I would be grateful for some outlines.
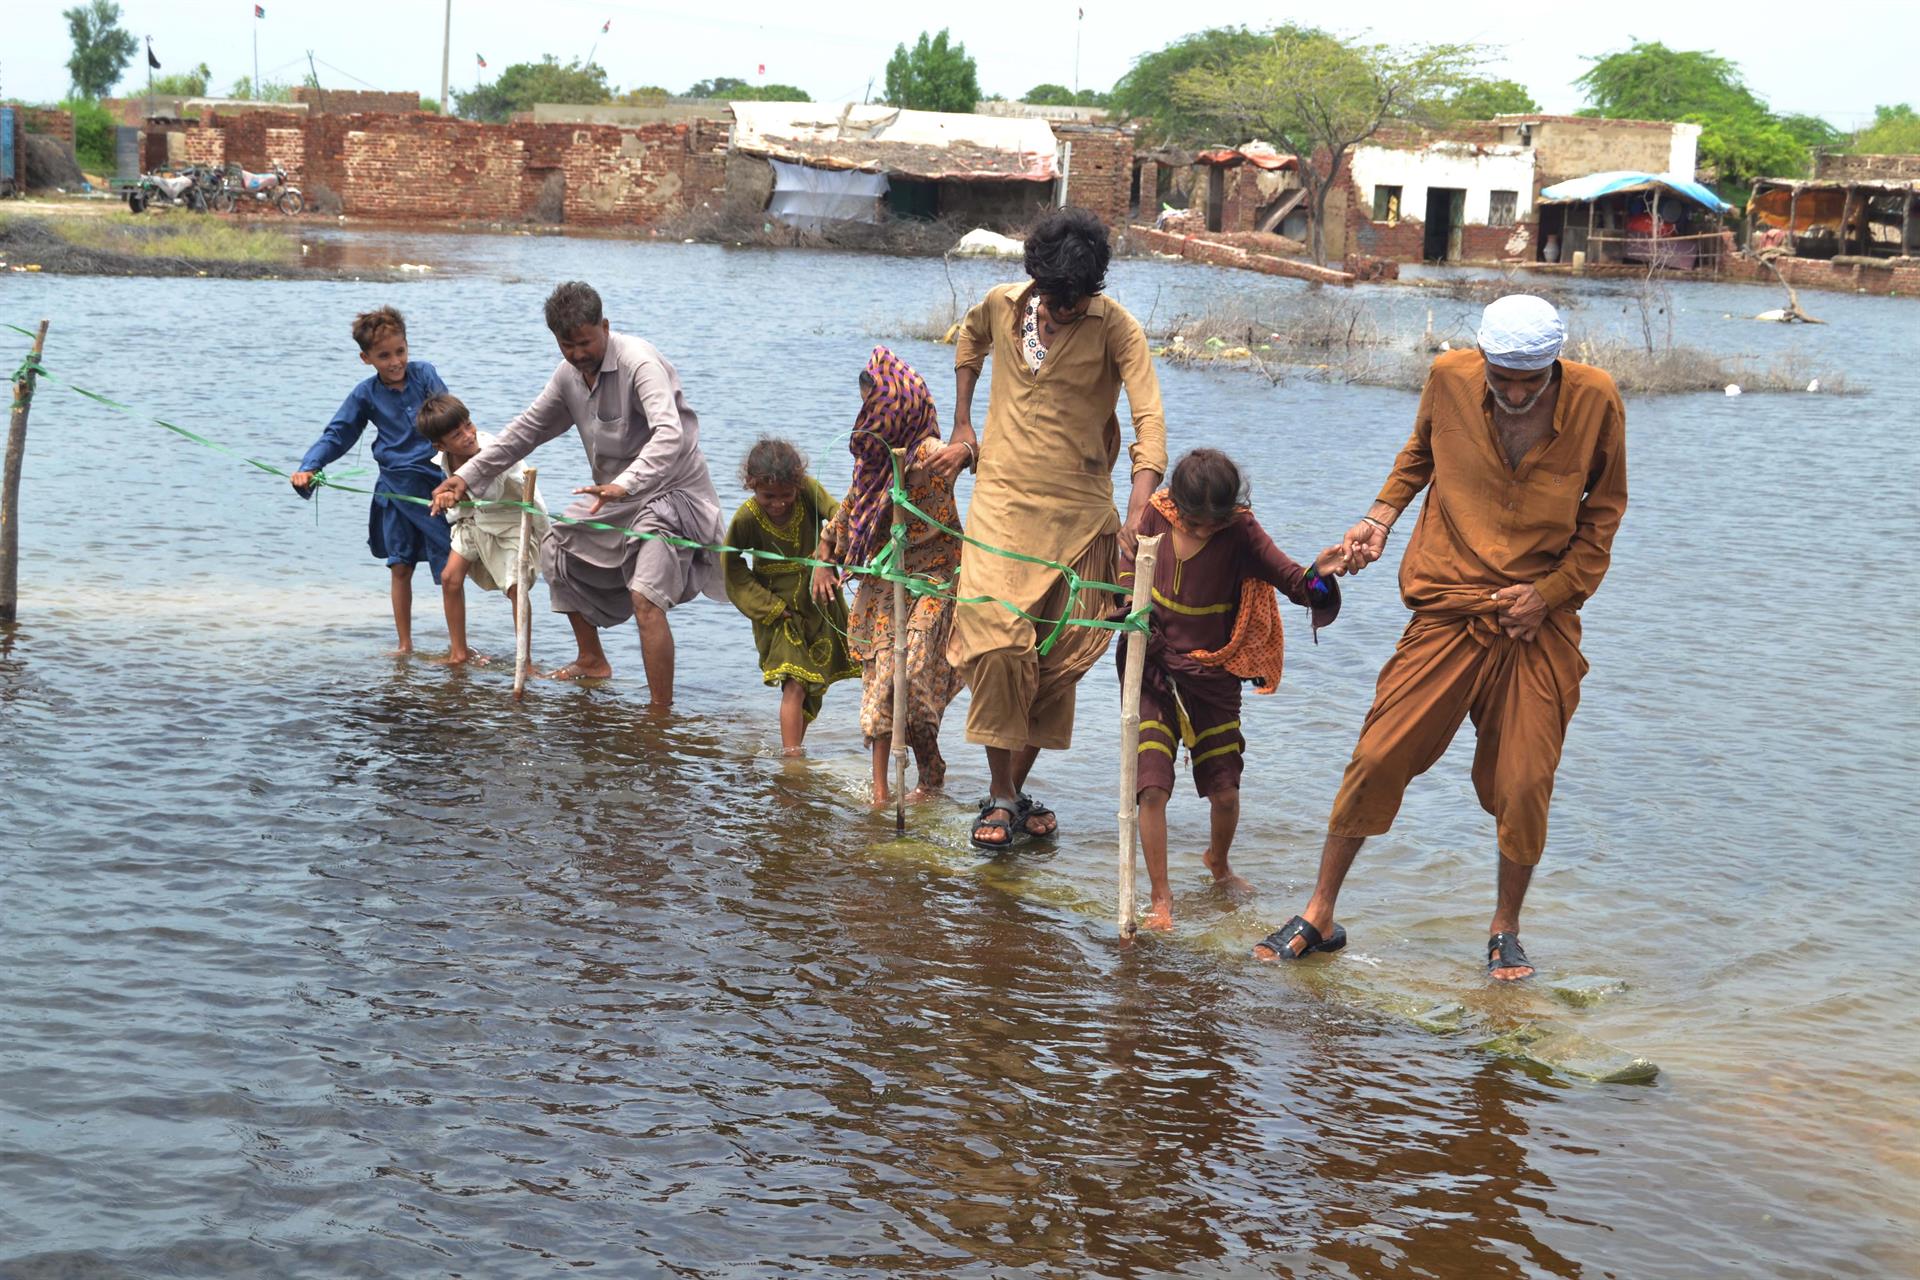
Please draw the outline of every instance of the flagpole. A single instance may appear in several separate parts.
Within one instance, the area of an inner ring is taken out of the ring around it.
[[[1081,54],[1081,36],[1084,19],[1084,7],[1077,7],[1074,76],[1073,88],[1076,98],[1079,92],[1080,58]]]
[[[256,21],[253,30],[253,57],[254,73],[252,98],[258,102],[262,96],[263,88],[260,82],[258,51],[258,6],[256,6]]]
[[[449,103],[451,0],[446,0],[445,11],[445,24],[443,30],[443,57],[440,102],[440,111],[442,115],[451,114]]]

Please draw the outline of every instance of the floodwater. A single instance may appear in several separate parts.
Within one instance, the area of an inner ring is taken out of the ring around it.
[[[22,623],[0,651],[0,1276],[26,1278],[640,1275],[1874,1277],[1916,1273],[1920,1037],[1916,1037],[1916,524],[1910,472],[1920,318],[1913,301],[1808,294],[1823,329],[1730,319],[1778,304],[1772,290],[1679,288],[1679,339],[1844,374],[1859,395],[1686,396],[1629,403],[1633,496],[1608,582],[1586,610],[1587,677],[1525,926],[1540,983],[1490,990],[1481,969],[1496,854],[1467,777],[1469,737],[1411,793],[1394,833],[1369,843],[1341,906],[1354,943],[1330,964],[1267,969],[1245,950],[1302,902],[1341,768],[1403,618],[1389,562],[1349,583],[1345,615],[1312,646],[1297,627],[1282,692],[1247,704],[1251,757],[1237,863],[1261,894],[1236,910],[1203,885],[1204,806],[1185,792],[1173,804],[1179,929],[1121,952],[1110,938],[1118,701],[1110,662],[1085,682],[1075,749],[1044,761],[1033,788],[1062,814],[1060,844],[993,863],[964,849],[965,809],[985,774],[949,712],[952,799],[916,810],[908,843],[864,811],[855,687],[831,693],[802,762],[779,759],[775,693],[759,687],[746,621],[712,601],[676,612],[681,686],[672,717],[649,717],[634,638],[613,636],[614,681],[507,700],[509,673],[391,660],[384,571],[364,551],[365,500],[332,493],[304,505],[275,480],[47,385],[36,402],[26,468]],[[290,467],[361,370],[345,330],[355,310],[393,300],[410,318],[414,346],[492,427],[537,392],[556,358],[537,311],[553,281],[583,275],[602,287],[615,325],[651,337],[679,364],[723,492],[756,433],[791,434],[838,491],[858,371],[873,341],[949,302],[940,262],[542,238],[370,237],[363,251],[440,269],[395,285],[0,277],[0,320],[49,318],[52,371]],[[1256,510],[1298,558],[1340,533],[1375,491],[1412,419],[1411,393],[1163,369],[1173,446],[1222,445],[1252,470]],[[1491,1032],[1545,1019],[1661,1067],[1653,1084],[1594,1084],[1476,1048]],[[1123,262],[1112,291],[1144,317],[1242,295],[1278,310],[1302,303],[1303,287],[1175,264]],[[1623,291],[1590,286],[1575,326],[1638,328]],[[587,478],[572,436],[537,455],[549,496]],[[949,418],[949,350],[900,341]],[[1404,1016],[1407,999],[1458,1004],[1478,1031],[1452,1034]],[[1549,984],[1579,974],[1625,986],[1593,1007],[1566,1008]],[[478,643],[510,652],[505,603],[470,595]],[[1416,330],[1429,302],[1408,290],[1361,294]],[[436,598],[422,573],[416,617],[423,649],[442,647]],[[538,599],[536,654],[566,657],[566,628]],[[970,297],[1008,268],[966,263],[952,286]],[[1437,328],[1463,336],[1470,306],[1438,303]]]

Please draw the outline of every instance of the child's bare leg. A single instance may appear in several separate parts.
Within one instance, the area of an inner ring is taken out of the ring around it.
[[[1236,833],[1240,810],[1238,787],[1220,789],[1210,795],[1210,843],[1202,858],[1217,886],[1235,895],[1252,892],[1252,885],[1230,869],[1229,852]]]
[[[1150,909],[1140,923],[1141,928],[1164,931],[1172,929],[1172,898],[1168,874],[1166,807],[1170,793],[1162,787],[1148,787],[1139,791],[1138,822],[1142,851],[1150,883]]]
[[[795,679],[785,679],[781,687],[780,721],[783,755],[797,756],[803,753],[803,744],[807,726],[804,707],[806,696],[806,687]]]
[[[464,664],[473,657],[467,646],[466,615],[464,589],[468,568],[467,562],[458,552],[450,554],[441,576],[442,601],[449,635],[449,650],[445,660],[448,665]]]
[[[890,737],[876,737],[871,744],[873,779],[873,803],[875,807],[884,807],[892,803],[890,780],[891,764]]]
[[[577,648],[577,657],[570,663],[549,673],[549,678],[565,680],[611,677],[612,671],[601,644],[597,628],[578,612],[568,612],[566,616],[573,632]]]
[[[395,655],[411,654],[413,648],[411,634],[411,611],[412,601],[411,578],[414,567],[410,564],[390,566],[390,598],[397,638],[396,648],[391,652]]]
[[[915,757],[918,775],[918,785],[906,798],[911,802],[923,799],[935,792],[942,790],[946,773],[946,762],[939,748],[937,725],[917,725],[910,722],[907,733],[907,741]]]

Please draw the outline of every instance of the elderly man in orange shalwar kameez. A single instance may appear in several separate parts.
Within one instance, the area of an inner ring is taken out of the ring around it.
[[[1588,664],[1580,652],[1580,606],[1600,585],[1627,500],[1624,411],[1613,381],[1602,369],[1558,359],[1565,327],[1549,302],[1513,294],[1485,308],[1476,349],[1444,353],[1433,364],[1412,432],[1375,504],[1346,536],[1350,570],[1380,557],[1395,519],[1424,487],[1428,496],[1403,557],[1399,584],[1413,617],[1383,671],[1331,815],[1315,890],[1305,910],[1254,949],[1261,959],[1292,959],[1345,946],[1346,933],[1334,920],[1336,897],[1365,837],[1388,831],[1409,782],[1440,759],[1464,719],[1472,717],[1478,738],[1471,776],[1481,804],[1496,820],[1500,868],[1486,957],[1491,977],[1508,982],[1533,975],[1518,936],[1521,904],[1544,845],[1555,770]]]

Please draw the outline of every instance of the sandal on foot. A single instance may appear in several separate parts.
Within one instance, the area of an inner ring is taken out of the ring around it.
[[[1501,932],[1489,936],[1487,966],[1490,977],[1496,969],[1527,968],[1530,972],[1518,978],[1494,979],[1495,981],[1514,982],[1525,981],[1537,972],[1522,948],[1517,933]]]
[[[976,848],[992,851],[1003,851],[1011,847],[1014,841],[1014,824],[1019,811],[1019,802],[989,797],[983,804],[969,837],[970,843]],[[997,840],[982,839],[980,833],[983,829],[1000,831],[1004,838]],[[996,811],[1009,815],[1005,817],[988,817]]]
[[[1316,953],[1332,953],[1341,950],[1347,944],[1347,935],[1344,927],[1336,923],[1332,927],[1330,936],[1323,937],[1319,931],[1301,916],[1295,916],[1259,944],[1272,950],[1279,960],[1297,960]],[[1307,944],[1297,953],[1292,949],[1291,943],[1297,937]]]
[[[1058,834],[1058,826],[1057,815],[1049,808],[1022,792],[1017,797],[1016,819],[1022,831],[1032,839],[1050,839]],[[1051,819],[1048,829],[1043,832],[1035,832],[1026,825],[1033,819]]]

